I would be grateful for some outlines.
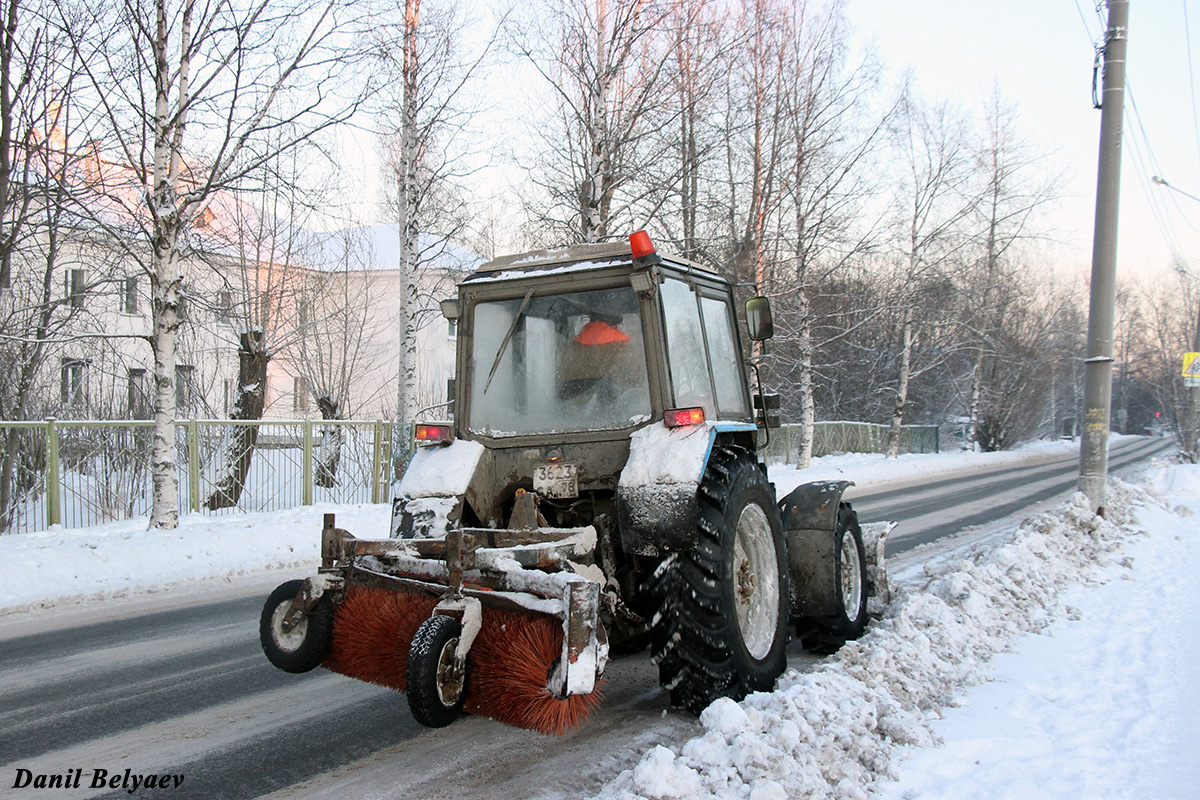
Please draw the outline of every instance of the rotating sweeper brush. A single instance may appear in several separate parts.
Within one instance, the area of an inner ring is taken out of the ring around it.
[[[320,666],[357,679],[405,692],[415,720],[429,727],[447,726],[463,711],[539,732],[561,734],[574,727],[599,704],[598,683],[609,651],[599,615],[599,585],[564,568],[588,555],[597,540],[593,528],[563,531],[477,529],[454,530],[441,540],[361,540],[336,527],[332,515],[327,515],[322,537],[322,568],[316,576],[283,584],[270,596],[263,610],[260,633],[263,648],[273,665],[290,672],[302,672]]]

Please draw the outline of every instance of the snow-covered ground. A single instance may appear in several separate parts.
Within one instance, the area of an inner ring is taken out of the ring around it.
[[[1141,488],[1114,481],[1109,490],[1107,520],[1091,514],[1082,496],[1023,522],[1000,546],[984,544],[958,558],[902,575],[897,598],[867,635],[808,673],[786,672],[774,692],[715,702],[700,717],[706,733],[683,744],[656,747],[599,792],[605,800],[644,798],[889,798],[1192,798],[1200,796],[1200,761],[1195,754],[1194,736],[1200,713],[1200,596],[1194,590],[1200,552],[1200,466],[1158,468]]]
[[[1001,537],[983,537],[925,565],[898,570],[896,598],[866,636],[807,672],[786,672],[774,692],[714,704],[702,715],[704,734],[687,742],[664,742],[619,774],[599,792],[602,799],[708,797],[772,800],[787,798],[1197,797],[1200,767],[1190,742],[1200,715],[1200,595],[1192,590],[1200,565],[1200,479],[1200,467],[1177,466],[1155,470],[1145,486],[1112,485],[1107,520],[1097,518],[1077,501],[1037,515]],[[176,532],[146,531],[145,520],[0,537],[0,616],[92,599],[187,589],[270,576],[286,566],[289,578],[316,564],[322,512],[337,512],[339,525],[363,536],[386,536],[387,506],[321,506],[284,512],[216,518],[187,515]],[[820,459],[813,470],[771,469],[781,494],[800,481],[851,475],[862,486],[1030,458],[1025,453],[910,456],[890,462],[873,455]],[[1042,447],[1035,457],[1070,448],[1057,443]]]
[[[216,517],[197,514],[183,514],[179,528],[173,531],[148,531],[146,517],[76,529],[55,528],[45,532],[0,535],[0,616],[29,609],[104,598],[156,592],[285,568],[310,569],[319,559],[319,537],[323,513],[336,512],[338,525],[363,538],[383,538],[388,536],[390,509],[387,505],[318,505],[287,510]],[[802,471],[786,466],[771,467],[781,497],[801,482],[852,476],[860,486],[936,473],[1022,461],[1034,454],[1071,452],[1070,442],[1041,443],[1014,452],[911,455],[892,460],[876,455],[854,454],[816,459],[812,468]]]

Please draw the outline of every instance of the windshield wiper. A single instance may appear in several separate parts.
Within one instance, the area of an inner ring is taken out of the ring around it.
[[[519,308],[504,338],[496,355],[485,384],[484,393],[485,395],[499,366],[510,340],[513,335],[518,324],[521,320],[524,312],[534,292],[532,287],[525,295]]]

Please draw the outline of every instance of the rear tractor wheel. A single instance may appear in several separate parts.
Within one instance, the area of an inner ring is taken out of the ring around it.
[[[857,515],[847,503],[840,503],[834,549],[837,580],[836,607],[834,613],[827,617],[803,620],[798,623],[802,643],[806,650],[819,654],[833,654],[847,642],[861,637],[868,623],[867,602],[867,579],[865,551]]]
[[[771,485],[750,451],[734,447],[715,447],[699,490],[699,529],[694,550],[669,556],[656,572],[654,587],[659,605],[658,622],[653,631],[652,654],[659,668],[661,684],[669,690],[672,704],[698,713],[717,697],[728,696],[739,699],[750,692],[770,690],[784,669],[789,611],[787,561],[780,517]]]

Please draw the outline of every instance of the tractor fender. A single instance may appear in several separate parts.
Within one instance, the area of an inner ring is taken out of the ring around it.
[[[427,446],[418,448],[393,493],[392,515],[390,533],[391,538],[440,538],[461,518],[464,497],[474,477],[484,452],[484,447],[478,442],[457,439],[444,446]]]
[[[697,494],[714,446],[721,443],[737,443],[752,450],[756,427],[750,423],[716,422],[672,428],[659,424],[646,426],[631,434],[629,456],[618,483],[617,498],[620,538],[625,552],[658,557],[666,552],[690,549],[696,545],[699,509]]]
[[[835,550],[835,536],[842,496],[853,481],[835,480],[803,484],[792,491],[779,502],[788,552],[793,617],[820,617],[834,614],[839,588]]]

